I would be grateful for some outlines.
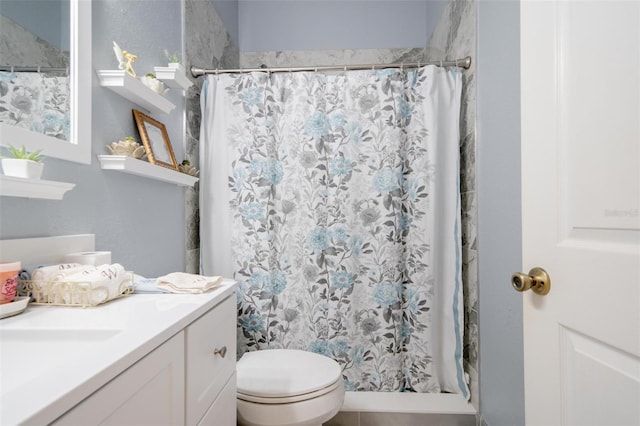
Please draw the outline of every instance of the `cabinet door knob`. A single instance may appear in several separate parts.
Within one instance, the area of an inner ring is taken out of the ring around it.
[[[222,346],[224,347],[214,349],[214,353],[213,351],[214,356],[216,355],[220,355],[223,359],[225,356],[227,351],[227,347],[226,346]]]

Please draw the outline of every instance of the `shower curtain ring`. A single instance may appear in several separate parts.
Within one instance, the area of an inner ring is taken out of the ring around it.
[[[441,60],[439,61],[440,65],[438,66],[443,67],[443,61]]]
[[[456,57],[455,62],[455,66],[458,67],[459,67],[458,63],[458,59]]]
[[[38,66],[37,69],[37,73],[40,74],[41,72],[41,66]]]
[[[13,72],[14,74],[14,66],[12,65],[10,70],[12,74]]]

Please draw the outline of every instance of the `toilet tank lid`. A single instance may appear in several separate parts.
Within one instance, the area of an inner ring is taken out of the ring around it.
[[[263,397],[288,397],[316,391],[331,385],[341,378],[341,369],[338,363],[332,359],[315,353],[298,350],[286,349],[272,349],[249,352],[245,353],[237,363],[237,392],[249,395]]]

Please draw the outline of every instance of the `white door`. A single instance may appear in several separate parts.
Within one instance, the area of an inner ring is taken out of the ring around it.
[[[545,1],[523,0],[521,6],[523,273],[536,266],[546,269],[551,278],[551,291],[545,296],[524,292],[525,409],[527,425],[640,425],[640,1]]]

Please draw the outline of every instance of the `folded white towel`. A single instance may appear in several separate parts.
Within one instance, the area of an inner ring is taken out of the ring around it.
[[[31,287],[32,294],[38,302],[45,303],[49,302],[49,297],[51,282],[56,280],[61,276],[63,276],[72,270],[77,271],[83,270],[84,266],[78,263],[63,263],[61,264],[57,264],[45,266],[41,266],[33,270],[31,274],[31,278],[32,282]]]
[[[82,267],[83,265],[76,263],[65,263],[63,264],[58,264],[46,266],[39,267],[33,270],[31,274],[31,279],[35,281],[51,281],[55,279],[59,274],[64,274],[67,270],[75,268]]]
[[[157,278],[156,283],[158,288],[167,290],[173,293],[203,293],[208,291],[219,285],[222,281],[222,277],[218,276],[209,277],[199,275],[180,272],[176,272]]]
[[[134,285],[133,283],[135,293],[152,293],[150,294],[159,293],[172,293],[168,290],[159,288],[157,285],[157,280],[154,278],[144,278],[136,275],[134,278]]]
[[[89,268],[75,272],[71,272],[60,278],[60,281],[72,283],[88,283],[91,287],[91,304],[96,305],[102,303],[120,296],[132,285],[131,278],[131,274],[126,272],[123,266],[118,263],[110,265],[90,266]],[[76,295],[70,296],[65,296],[65,303],[87,303],[87,301]]]

